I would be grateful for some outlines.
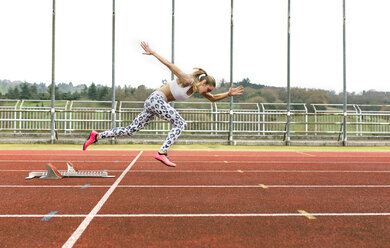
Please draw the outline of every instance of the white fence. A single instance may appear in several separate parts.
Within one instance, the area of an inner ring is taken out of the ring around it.
[[[203,133],[208,134],[229,133],[230,115],[233,119],[233,133],[263,136],[277,134],[283,136],[286,132],[287,117],[286,103],[235,103],[231,113],[229,103],[225,102],[212,103],[208,102],[175,102],[174,106],[188,123],[186,133]],[[112,128],[112,103],[108,101],[56,101],[55,112],[55,121],[56,131],[65,133],[89,131],[93,129],[101,131]],[[343,114],[342,105],[335,104],[331,105],[317,104],[311,104],[311,113],[305,103],[293,103],[290,109],[290,125],[291,135],[340,135],[343,129],[342,122]],[[0,131],[7,132],[39,132],[51,130],[50,123],[50,101],[37,100],[0,100]],[[365,135],[376,136],[390,135],[390,105],[365,105],[349,104],[347,111],[348,120],[347,125],[347,134],[361,136]],[[128,126],[143,108],[143,102],[127,101],[117,102],[115,109],[116,117],[116,126]],[[140,132],[165,133],[170,130],[170,123],[157,119]]]

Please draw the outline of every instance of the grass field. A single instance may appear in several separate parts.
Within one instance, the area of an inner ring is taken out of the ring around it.
[[[390,147],[315,147],[293,146],[237,146],[217,145],[213,145],[174,145],[171,149],[171,151],[243,151],[276,151],[274,152],[283,151],[296,151],[319,152],[390,152]],[[82,150],[82,145],[64,144],[53,144],[55,145],[47,144],[0,144],[0,150]],[[161,145],[140,145],[136,144],[132,145],[107,145],[104,144],[100,145],[93,145],[88,148],[88,150],[133,150],[153,151],[159,149]]]

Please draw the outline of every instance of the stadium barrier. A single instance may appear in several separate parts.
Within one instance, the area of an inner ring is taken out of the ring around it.
[[[288,113],[285,103],[233,103],[233,112],[230,112],[230,106],[228,102],[211,103],[207,102],[179,102],[172,103],[187,122],[186,133],[213,134],[229,134],[230,114],[233,114],[233,134],[238,135],[263,136],[286,134],[287,118]],[[55,132],[68,133],[87,132],[93,129],[100,131],[112,129],[112,103],[108,101],[56,101],[55,112]],[[297,135],[315,136],[319,135],[340,136],[343,130],[343,114],[342,104],[311,104],[310,112],[305,103],[293,103],[290,110],[290,132],[292,136]],[[38,100],[0,100],[0,132],[40,132],[51,131],[50,101]],[[348,104],[347,113],[347,134],[355,136],[390,136],[390,105],[368,105]],[[143,109],[143,102],[137,101],[121,101],[115,104],[115,126],[128,126],[132,121]],[[170,130],[170,123],[157,118],[154,122],[140,131],[145,133],[164,134]]]

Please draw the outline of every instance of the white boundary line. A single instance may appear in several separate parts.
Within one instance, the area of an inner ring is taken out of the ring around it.
[[[243,213],[239,214],[229,213],[221,213],[223,214],[215,213],[210,214],[97,214],[93,217],[108,218],[126,218],[153,217],[157,217],[155,218],[164,217],[172,218],[179,217],[301,217],[306,215],[300,213]],[[390,216],[390,213],[384,212],[386,213],[310,213],[311,216],[374,216]],[[22,215],[15,214],[13,215],[0,215],[0,218],[42,218],[48,215],[42,214],[26,214]],[[54,218],[80,218],[85,217],[87,218],[91,215],[71,214],[58,214],[51,217]]]
[[[370,171],[368,170],[361,171],[355,170],[357,171],[351,170],[240,170],[244,173],[390,173],[390,170],[383,171],[375,170]],[[241,171],[235,170],[138,170],[140,169],[131,171],[131,173],[236,173]]]
[[[97,204],[92,210],[85,218],[83,221],[71,236],[65,243],[62,247],[64,248],[73,247],[73,246],[88,226],[92,220],[97,214],[100,210],[104,204],[113,192],[118,186],[121,181],[127,173],[132,167],[141,155],[142,155],[143,151],[140,151],[139,153],[129,165],[118,178],[115,182],[109,189]]]
[[[108,214],[104,215],[99,215],[99,217],[267,217],[300,216],[305,216],[300,213],[250,213],[244,214],[246,213],[238,214],[220,214],[216,213],[214,214],[121,214],[117,215],[113,214],[113,215]],[[390,213],[310,213],[310,215],[315,216],[389,216]]]
[[[0,162],[5,162],[9,163],[10,162],[19,162],[23,163],[27,162],[32,163],[64,163],[67,161],[78,163],[127,163],[130,161],[128,160],[119,160],[115,161],[111,160],[107,161],[100,160],[94,161],[96,160],[55,160],[49,159],[51,160],[0,160]]]
[[[239,161],[228,161],[228,164],[224,161],[177,161],[177,160],[174,162],[179,163],[197,163],[193,165],[204,163],[216,163],[224,165],[229,164],[235,163],[238,164],[267,164],[265,163],[274,164],[310,164],[314,165],[319,164],[390,164],[390,162],[388,161],[368,161],[364,162],[360,161],[271,161]],[[149,163],[154,161],[140,161]]]
[[[236,164],[264,164],[268,163],[273,164],[314,164],[312,165],[321,164],[390,164],[390,161],[293,161],[289,160],[283,161],[276,161],[272,160],[268,161],[258,161],[260,160],[254,161],[228,161],[228,164],[224,161],[197,161],[191,160],[193,161],[183,160],[176,160],[175,163],[194,163],[194,165],[207,163],[208,164],[212,163],[213,164],[221,164],[223,165],[235,163]],[[7,163],[12,162],[20,162],[25,163],[23,162],[36,163],[63,163],[67,160],[0,160],[0,163],[7,162]],[[70,160],[71,162],[78,163],[126,163],[130,161],[118,161],[116,162],[111,160],[109,161],[104,161],[100,160],[96,161],[90,160]],[[147,163],[156,162],[156,160],[147,160],[143,161],[139,161],[139,163]]]
[[[202,153],[195,156],[200,157],[278,157],[280,153],[292,155],[286,157],[300,157],[295,154],[304,155],[309,155],[318,157],[323,158],[338,158],[341,156],[320,156],[320,155],[332,153],[343,153],[347,155],[342,158],[356,158],[352,153],[362,153],[366,154],[365,158],[374,158],[381,157],[390,158],[390,152],[383,152],[385,151],[377,152],[329,152],[307,151],[249,151],[214,151],[219,154],[216,154],[213,152],[206,154],[201,151],[191,151]],[[19,156],[17,155],[28,156],[46,156],[61,157],[69,155],[73,157],[86,157],[82,154],[69,154],[43,153],[34,153],[30,154],[20,153],[16,153],[12,155]],[[118,150],[121,156],[132,156],[137,153],[135,150],[131,151],[131,150],[125,151],[127,150]],[[93,156],[102,157],[115,157],[119,156],[108,153],[106,154],[93,154]],[[171,157],[188,157],[188,155],[177,154],[172,154]],[[0,156],[9,156],[9,154],[5,153],[0,153]],[[71,152],[75,150],[69,150],[66,152]],[[5,152],[11,150],[1,150]],[[95,152],[100,152],[102,151],[95,150]],[[377,154],[382,155],[377,157]],[[228,154],[232,152],[234,154]],[[254,153],[252,154],[246,154],[248,153]],[[174,151],[176,153],[179,151]],[[310,154],[315,153],[317,154]]]
[[[262,188],[265,186],[271,188],[390,188],[390,185],[263,185],[257,184],[259,185],[118,185],[117,188]],[[86,185],[0,185],[0,188],[80,188]],[[89,185],[88,188],[108,188],[113,186],[107,185]]]
[[[263,186],[266,186],[270,188],[390,188],[390,185],[122,185],[121,188],[263,188]]]
[[[59,157],[85,157],[85,154],[70,154],[72,153],[66,154],[57,154],[33,153],[31,154],[19,153],[17,154],[12,154],[12,156],[26,156],[31,157],[36,156],[40,157],[44,156]],[[105,155],[97,154],[90,154],[91,156],[96,157],[113,157],[117,158],[118,156],[123,157],[131,157],[138,153],[135,152],[134,154],[128,154],[124,153],[115,155],[109,154]],[[0,154],[0,158],[2,156],[9,156],[9,154]]]
[[[247,173],[390,173],[390,170],[333,170],[241,170],[242,172]],[[236,173],[240,171],[236,170],[143,170],[137,169],[139,170],[133,170],[129,173]],[[0,174],[2,172],[40,172],[45,170],[0,170]],[[105,170],[111,172],[123,172],[123,170]]]

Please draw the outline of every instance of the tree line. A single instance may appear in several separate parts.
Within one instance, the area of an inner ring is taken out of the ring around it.
[[[259,103],[287,103],[287,90],[283,87],[272,87],[260,84],[251,83],[250,79],[246,78],[234,84],[237,86],[241,85],[245,87],[245,93],[234,98],[234,102]],[[109,87],[92,83],[89,86],[85,85],[79,85],[75,86],[71,83],[59,83],[55,89],[55,98],[58,100],[87,100],[110,101],[112,96],[112,89]],[[14,99],[51,100],[51,85],[47,86],[43,84],[33,84],[26,82],[12,82],[4,80],[0,80],[0,98],[5,99]],[[343,103],[343,94],[332,91],[318,89],[296,88],[291,88],[291,101],[294,103],[305,103],[309,105],[313,103],[326,104],[339,104]],[[353,92],[348,94],[348,103],[359,104],[365,104],[390,105],[390,92],[383,92],[371,90],[358,93]],[[155,90],[142,85],[135,87],[126,85],[116,87],[116,100],[121,101],[144,101],[150,93]],[[213,92],[215,94],[228,91],[230,83],[223,80],[217,83],[217,87]],[[200,101],[203,97],[196,94],[192,101]],[[229,102],[229,99],[224,100]]]

